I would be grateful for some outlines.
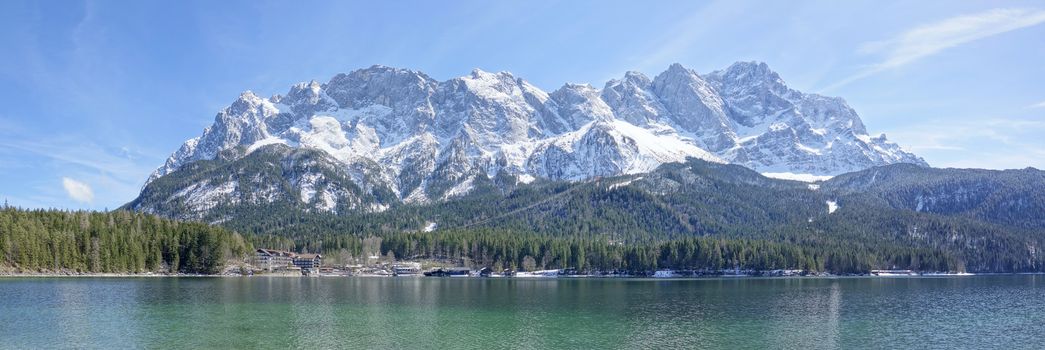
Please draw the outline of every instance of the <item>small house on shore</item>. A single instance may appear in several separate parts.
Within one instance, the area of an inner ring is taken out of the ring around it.
[[[421,268],[421,264],[416,262],[402,262],[397,264],[392,265],[393,275],[396,276],[416,276],[422,274]]]

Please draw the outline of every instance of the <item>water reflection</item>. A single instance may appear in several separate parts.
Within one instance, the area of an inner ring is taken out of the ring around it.
[[[1040,276],[991,276],[959,278],[835,279],[721,279],[695,280],[378,278],[214,278],[84,279],[0,279],[0,337],[9,348],[252,348],[689,348],[698,347],[729,348],[786,348],[1035,347],[1045,346],[1045,305],[1045,289]]]
[[[65,346],[69,346],[73,344],[87,344],[90,338],[90,329],[86,309],[90,301],[88,297],[88,289],[90,285],[73,283],[61,283],[55,286],[55,299],[59,304],[47,311],[55,311],[55,320],[56,331],[63,335],[61,341],[65,342]],[[59,322],[59,320],[67,320],[64,322]]]

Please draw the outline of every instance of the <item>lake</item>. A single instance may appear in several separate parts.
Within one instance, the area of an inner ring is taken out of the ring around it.
[[[416,349],[659,348],[1045,348],[1045,276],[1038,275],[869,278],[611,279],[348,278],[0,278],[0,348],[409,348]]]

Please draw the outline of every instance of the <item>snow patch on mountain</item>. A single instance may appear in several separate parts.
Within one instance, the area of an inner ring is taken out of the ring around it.
[[[629,185],[635,181],[637,181],[643,179],[642,175],[634,178],[628,179],[627,180],[612,184],[607,188],[611,190]]]
[[[172,195],[170,199],[181,199],[190,208],[197,212],[203,212],[211,209],[224,201],[229,202],[228,204],[236,204],[237,200],[225,201],[226,197],[236,191],[237,187],[236,183],[231,181],[215,185],[206,182],[194,184],[179,191]]]
[[[827,175],[799,174],[785,172],[779,173],[766,172],[760,174],[766,177],[778,179],[804,182],[811,183],[828,180],[834,177],[833,176]]]
[[[586,84],[566,84],[550,94],[508,72],[491,73],[476,69],[466,76],[439,82],[418,71],[377,66],[337,75],[325,84],[313,81],[296,84],[285,94],[263,99],[249,90],[215,116],[214,123],[198,137],[189,140],[150,176],[149,183],[194,161],[220,158],[228,162],[275,145],[323,151],[365,194],[375,198],[389,190],[397,201],[408,203],[443,200],[471,192],[477,178],[508,174],[526,184],[538,178],[573,180],[649,172],[663,163],[680,162],[692,157],[715,162],[741,164],[771,177],[816,182],[840,173],[899,162],[926,164],[883,136],[870,137],[858,116],[842,99],[798,92],[786,86],[781,78],[763,63],[741,61],[723,70],[703,75],[675,63],[652,79],[635,71],[606,83],[602,90]],[[334,211],[340,207],[376,211],[390,203],[367,203],[342,188],[325,188],[321,179],[302,176],[294,197],[320,211]],[[213,207],[214,198],[236,198],[224,192],[249,190],[199,184],[177,191],[173,196],[191,196],[194,210],[205,211]],[[287,195],[278,187],[255,184],[248,199],[262,201]]]

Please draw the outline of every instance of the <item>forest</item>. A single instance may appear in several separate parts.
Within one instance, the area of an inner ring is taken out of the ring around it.
[[[642,274],[665,268],[713,271],[724,269],[759,270],[800,269],[812,272],[861,273],[874,268],[912,268],[925,271],[963,271],[961,260],[946,252],[893,245],[861,246],[832,243],[815,245],[752,239],[693,237],[666,240],[650,239],[625,243],[604,238],[560,237],[489,228],[455,229],[430,232],[405,232],[368,235],[350,233],[287,237],[268,235],[241,235],[225,229],[200,223],[171,221],[151,215],[122,211],[104,213],[80,211],[28,210],[5,208],[0,211],[0,250],[4,266],[24,272],[132,273],[151,272],[170,272],[212,274],[221,272],[223,267],[244,262],[254,246],[325,253],[333,259],[327,263],[338,263],[336,257],[359,257],[377,254],[402,259],[438,259],[468,266],[530,270],[572,268],[581,271],[616,271]]]
[[[253,246],[323,254],[329,264],[347,264],[368,256],[439,260],[476,267],[509,268],[520,270],[572,268],[582,271],[623,271],[640,274],[663,268],[711,271],[725,269],[762,270],[791,269],[836,273],[865,273],[873,269],[907,269],[930,272],[1045,272],[1045,225],[1040,221],[1045,199],[1037,189],[1045,184],[1045,173],[1035,170],[1001,171],[930,169],[902,165],[879,167],[840,176],[818,185],[771,179],[740,166],[695,161],[664,165],[650,173],[573,182],[539,180],[523,185],[510,178],[477,178],[470,194],[431,203],[399,203],[380,211],[346,210],[338,213],[311,210],[293,195],[267,203],[216,203],[199,222],[175,221],[122,209],[108,213],[25,210],[5,207],[0,216],[0,253],[5,267],[28,271],[133,272],[151,271],[214,273],[230,262],[242,262]],[[191,167],[174,174],[192,182],[205,181],[209,173],[192,171]],[[175,218],[188,212],[177,202],[160,215]],[[154,190],[169,193],[175,187]],[[838,207],[829,210],[827,201]]]
[[[12,272],[127,273],[159,272],[166,273],[212,274],[221,272],[229,260],[240,261],[253,250],[251,244],[240,235],[226,229],[201,223],[173,221],[156,216],[125,211],[102,212],[45,210],[26,210],[5,206],[0,213],[0,271],[6,269]]]
[[[648,274],[658,269],[692,270],[713,273],[726,269],[765,271],[786,269],[843,274],[867,273],[870,269],[899,268],[938,272],[957,272],[965,270],[960,258],[946,251],[887,244],[872,246],[842,244],[837,242],[821,244],[800,244],[765,240],[694,237],[626,243],[599,238],[559,237],[536,235],[497,229],[468,229],[431,232],[411,232],[361,238],[332,235],[297,240],[306,245],[297,248],[358,257],[378,253],[372,249],[379,247],[384,254],[401,259],[438,259],[456,261],[473,268],[490,267],[496,270],[504,268],[528,271],[547,269],[575,269],[582,272],[624,272],[632,274]]]

